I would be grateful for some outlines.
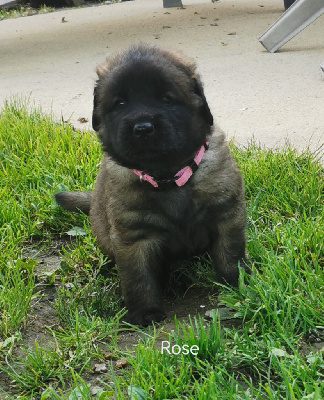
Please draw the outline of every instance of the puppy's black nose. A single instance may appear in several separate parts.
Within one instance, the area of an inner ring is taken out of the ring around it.
[[[153,134],[155,130],[154,127],[154,125],[150,122],[141,122],[135,124],[133,130],[134,134],[139,137],[146,137]]]

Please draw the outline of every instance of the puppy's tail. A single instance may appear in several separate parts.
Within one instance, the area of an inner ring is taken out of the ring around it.
[[[81,212],[89,216],[90,209],[91,197],[91,191],[62,191],[54,195],[56,202],[64,209],[73,212],[77,212],[77,213]]]

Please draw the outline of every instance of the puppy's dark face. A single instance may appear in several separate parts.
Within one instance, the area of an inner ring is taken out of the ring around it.
[[[173,55],[151,46],[139,45],[116,57],[98,71],[99,78],[95,91],[93,122],[93,128],[97,130],[104,149],[116,162],[126,167],[142,170],[155,176],[163,176],[182,167],[193,158],[194,154],[210,134],[213,120],[208,107],[199,78],[195,73],[193,64],[188,65],[181,59],[174,57]]]

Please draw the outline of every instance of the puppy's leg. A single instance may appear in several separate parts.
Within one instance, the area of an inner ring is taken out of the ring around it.
[[[240,266],[245,268],[245,245],[246,241],[245,232],[245,212],[240,209],[237,213],[233,213],[221,221],[217,225],[217,236],[212,246],[211,255],[216,274],[217,279],[233,286],[237,286],[239,274],[238,265],[238,261],[241,261]]]
[[[146,326],[153,322],[161,321],[165,316],[162,306],[161,283],[163,276],[163,263],[158,244],[150,240],[142,240],[130,245],[124,245],[120,246],[116,255],[116,260],[120,277],[125,304],[128,311],[126,318],[127,321],[134,324]]]

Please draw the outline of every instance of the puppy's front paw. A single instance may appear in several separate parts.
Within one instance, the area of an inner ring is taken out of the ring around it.
[[[238,266],[235,264],[230,267],[225,268],[219,273],[218,269],[217,271],[216,269],[216,277],[218,281],[224,284],[228,284],[234,287],[238,287],[239,275],[239,270]],[[251,268],[246,262],[246,260],[242,260],[240,264],[240,267],[248,274],[252,273],[250,268]]]
[[[163,320],[166,316],[165,312],[162,310],[155,308],[148,309],[150,308],[146,309],[142,309],[138,310],[132,312],[128,311],[124,318],[124,321],[134,325],[138,325],[146,327],[147,326],[153,323],[159,322]]]

